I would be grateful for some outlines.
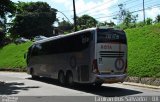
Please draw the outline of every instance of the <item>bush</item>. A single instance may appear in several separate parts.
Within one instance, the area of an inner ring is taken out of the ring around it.
[[[143,21],[136,23],[136,26],[137,28],[142,27],[145,25]]]
[[[140,28],[128,29],[125,30],[127,35],[128,41],[128,72],[129,76],[147,77],[160,77],[160,51],[159,53],[160,45],[160,32],[160,24],[155,24],[157,25],[148,25]]]
[[[26,67],[26,63],[24,58],[24,54],[27,50],[28,48],[32,43],[33,42],[28,42],[26,43],[25,43],[17,45],[12,43],[13,44],[9,44],[0,49],[0,68],[24,68]]]

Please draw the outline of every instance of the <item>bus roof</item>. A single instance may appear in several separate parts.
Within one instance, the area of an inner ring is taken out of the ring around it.
[[[103,28],[99,27],[93,27],[95,28],[90,28],[78,31],[70,33],[66,35],[60,35],[51,37],[38,41],[37,41],[32,44],[44,43],[45,42],[52,41],[53,40],[62,38],[75,35],[76,34],[78,34],[82,32],[92,31],[98,29],[116,29],[114,28],[107,28],[101,27]]]
[[[42,43],[50,41],[57,39],[66,37],[75,35],[76,34],[83,32],[89,31],[96,30],[96,28],[88,28],[90,29],[86,29],[75,32],[66,34],[67,35],[60,35],[51,37],[41,40],[37,41],[32,44],[35,44]]]

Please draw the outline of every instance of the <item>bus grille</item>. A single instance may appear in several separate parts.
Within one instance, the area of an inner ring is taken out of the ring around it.
[[[118,51],[100,51],[99,53],[101,57],[107,57],[112,58],[123,57],[124,56],[124,52]]]

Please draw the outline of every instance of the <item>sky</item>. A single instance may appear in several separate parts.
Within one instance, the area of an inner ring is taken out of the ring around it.
[[[138,21],[143,21],[143,11],[141,11],[143,8],[143,0],[75,0],[76,12],[77,16],[81,16],[85,14],[87,14],[93,17],[97,20],[101,22],[107,21],[108,22],[112,21],[116,23],[116,24],[120,21],[115,19],[114,19],[119,13],[119,4],[123,4],[125,9],[131,12],[134,12],[131,14],[136,15],[138,14]],[[63,19],[65,19],[67,21],[73,22],[73,0],[10,0],[14,2],[20,1],[27,2],[33,1],[31,2],[35,2],[40,1],[46,2],[53,8],[57,9],[57,10],[61,12],[57,12],[57,17],[60,21]],[[145,12],[146,18],[151,18],[154,20],[157,15],[160,14],[160,1],[158,0],[144,0],[144,4],[146,9]]]

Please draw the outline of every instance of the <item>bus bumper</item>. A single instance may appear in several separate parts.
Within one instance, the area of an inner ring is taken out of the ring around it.
[[[126,77],[128,76],[125,74],[121,74],[123,75],[96,75],[96,81],[99,82],[107,83],[111,83],[124,82]]]

